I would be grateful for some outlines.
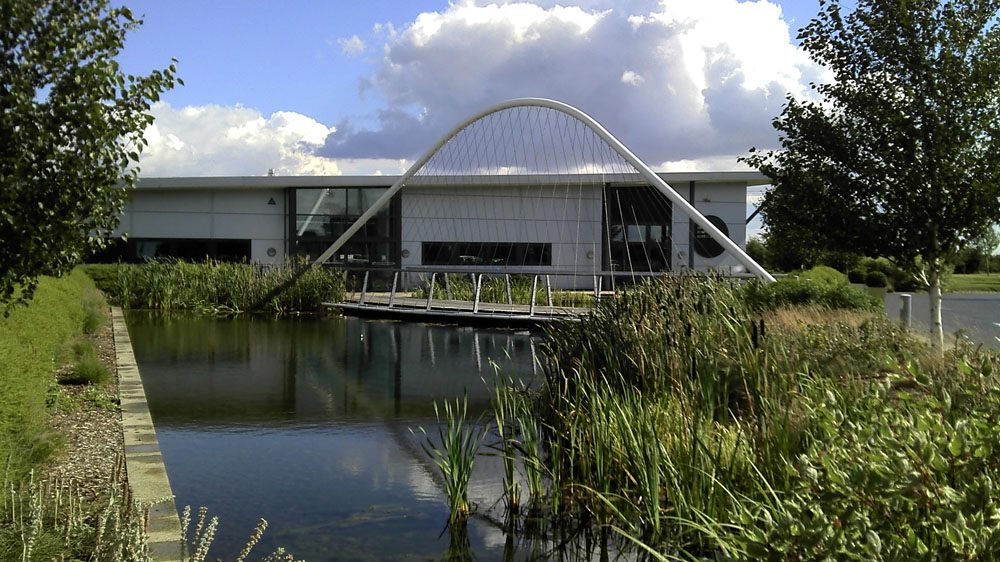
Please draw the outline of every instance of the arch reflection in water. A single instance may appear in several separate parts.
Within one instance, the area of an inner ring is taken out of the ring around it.
[[[433,401],[467,394],[472,411],[487,408],[490,390],[481,379],[492,380],[492,361],[526,379],[533,371],[534,339],[514,333],[351,319],[260,320],[256,319],[214,320],[194,317],[130,314],[129,329],[167,469],[179,505],[208,506],[222,521],[213,556],[232,558],[259,516],[271,521],[260,551],[282,544],[300,558],[320,560],[394,557],[404,553],[426,558],[439,556],[449,544],[440,532],[448,512],[433,470],[409,428],[434,424]],[[471,546],[478,555],[491,559],[504,542],[496,530],[476,523],[470,525]],[[481,457],[476,478],[487,488],[502,477],[492,474],[491,459]],[[499,492],[481,488],[483,498]]]

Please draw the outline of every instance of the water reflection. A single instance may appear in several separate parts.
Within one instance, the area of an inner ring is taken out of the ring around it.
[[[159,427],[165,425],[239,424],[245,422],[288,424],[334,420],[348,422],[397,417],[433,416],[432,401],[467,393],[472,409],[487,406],[489,390],[481,379],[492,377],[491,361],[522,376],[537,371],[533,339],[507,332],[488,332],[451,327],[368,321],[351,318],[289,321],[235,320],[208,320],[191,317],[132,315],[129,320],[130,335],[141,365],[147,392],[156,397],[151,406]],[[169,376],[160,376],[159,371],[169,371]]]
[[[500,559],[508,542],[502,531],[479,520],[470,524],[467,539],[441,532],[448,513],[437,477],[410,428],[434,424],[432,401],[467,394],[471,411],[487,407],[489,391],[481,378],[491,379],[494,361],[507,372],[527,377],[535,370],[533,338],[513,333],[350,319],[261,320],[257,319],[215,320],[194,317],[130,314],[129,329],[169,475],[179,505],[206,506],[222,520],[212,556],[232,559],[260,516],[273,523],[255,552],[265,553],[280,544],[307,560],[414,558],[440,558],[467,544],[478,559]],[[499,493],[500,471],[497,459],[479,457],[474,487],[486,508]]]

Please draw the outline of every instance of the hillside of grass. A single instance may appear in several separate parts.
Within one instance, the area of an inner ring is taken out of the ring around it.
[[[22,480],[32,468],[38,467],[56,450],[57,441],[47,430],[46,396],[52,380],[52,372],[71,358],[70,343],[82,334],[88,318],[88,303],[103,303],[103,299],[91,279],[79,269],[62,279],[42,277],[34,298],[29,305],[14,308],[8,317],[0,317],[0,398],[0,457],[7,467],[5,472],[10,483]]]

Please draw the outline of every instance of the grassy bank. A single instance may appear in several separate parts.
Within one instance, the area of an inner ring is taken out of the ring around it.
[[[172,261],[152,261],[139,265],[101,265],[87,266],[86,270],[113,302],[127,308],[158,310],[190,310],[207,313],[228,314],[247,312],[275,288],[286,282],[302,263],[289,261],[280,266],[269,267],[252,264],[211,261],[199,263]],[[263,304],[261,312],[280,314],[320,312],[322,302],[341,300],[344,292],[343,272],[322,268],[312,268],[286,290]]]
[[[15,308],[9,316],[0,320],[0,382],[0,459],[9,464],[6,472],[8,481],[22,481],[31,469],[39,467],[57,448],[57,440],[47,429],[46,396],[56,369],[73,358],[72,342],[86,332],[93,332],[101,321],[103,299],[91,280],[80,270],[75,270],[71,275],[59,280],[43,277],[34,298],[28,306]]]
[[[522,390],[509,387],[495,399],[496,422],[488,440],[517,460],[530,491],[507,484],[507,506],[560,520],[587,521],[599,528],[618,530],[672,556],[747,560],[902,559],[993,559],[1000,554],[1000,491],[992,488],[1000,474],[992,455],[1000,449],[1000,433],[992,421],[1000,417],[1000,359],[965,348],[938,359],[864,301],[844,302],[838,288],[812,297],[827,306],[787,306],[806,289],[792,284],[743,288],[721,281],[667,277],[600,304],[595,314],[576,325],[559,325],[550,331],[545,346],[545,383],[540,393],[529,401]]]

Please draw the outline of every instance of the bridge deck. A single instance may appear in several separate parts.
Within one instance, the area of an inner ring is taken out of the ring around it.
[[[391,308],[389,306],[390,295],[386,293],[368,293],[365,298],[365,304],[360,304],[360,294],[349,295],[345,303],[324,303],[324,306],[341,309],[345,314],[361,316],[406,319],[415,321],[484,324],[506,326],[538,325],[557,320],[576,321],[592,309],[584,307],[560,307],[535,304],[533,315],[529,305],[479,302],[478,311],[474,312],[474,303],[470,301],[456,300],[432,299],[430,308],[427,307],[427,299],[396,295]]]

